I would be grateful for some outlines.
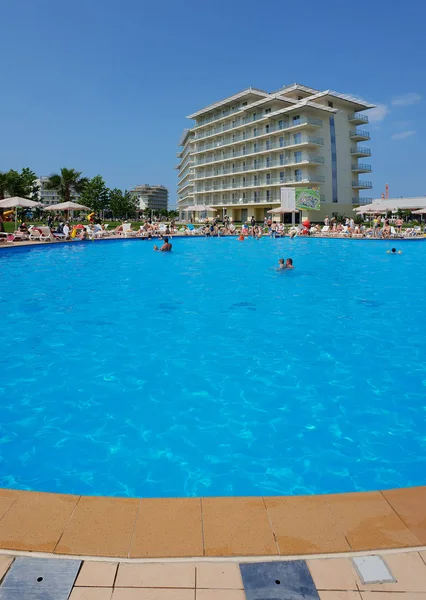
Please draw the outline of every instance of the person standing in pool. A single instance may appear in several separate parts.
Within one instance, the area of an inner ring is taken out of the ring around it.
[[[172,251],[172,245],[169,241],[168,237],[164,237],[164,241],[163,245],[159,248],[155,244],[154,249],[156,251],[164,252],[168,252]]]

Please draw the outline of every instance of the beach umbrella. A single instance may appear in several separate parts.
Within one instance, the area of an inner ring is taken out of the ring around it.
[[[42,204],[31,200],[26,198],[16,197],[17,196],[8,198],[0,200],[0,209],[7,208],[35,208],[43,205]],[[15,232],[17,228],[17,210],[15,210]]]
[[[64,210],[68,211],[73,210],[92,210],[92,209],[86,206],[77,203],[72,201],[66,201],[68,202],[63,202],[55,205],[51,205],[44,208],[44,210],[50,211],[54,211],[56,210],[60,211]]]
[[[274,214],[282,214],[297,213],[301,212],[297,209],[293,209],[285,208],[278,207],[280,208],[275,208],[267,211],[268,215],[269,213]]]

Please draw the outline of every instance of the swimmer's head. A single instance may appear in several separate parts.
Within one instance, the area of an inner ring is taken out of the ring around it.
[[[165,243],[168,243],[169,239],[168,241],[168,237],[165,237],[163,238]]]
[[[293,264],[293,260],[290,258],[289,257],[286,261],[287,264],[291,265]]]
[[[392,248],[391,251],[392,253],[396,253],[396,248]]]
[[[278,262],[280,263],[278,264],[284,264],[284,262],[285,262],[283,258],[280,258]]]

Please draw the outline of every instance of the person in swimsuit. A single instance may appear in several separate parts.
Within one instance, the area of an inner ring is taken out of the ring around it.
[[[164,241],[163,245],[159,248],[155,244],[154,249],[155,251],[166,252],[170,252],[172,249],[172,245],[169,241],[168,237],[164,237]]]

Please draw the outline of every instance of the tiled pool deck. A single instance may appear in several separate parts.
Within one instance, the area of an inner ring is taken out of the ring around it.
[[[283,556],[409,548],[421,548],[426,545],[426,486],[384,491],[316,496],[149,499],[78,496],[0,489],[0,550],[44,552],[60,555],[133,558]]]
[[[133,563],[117,561],[86,561],[77,566],[77,576],[72,578],[69,600],[245,600],[246,596],[238,561],[213,562],[206,560],[200,561]],[[307,597],[325,600],[426,600],[426,552],[409,552],[385,554],[381,557],[395,580],[391,583],[363,583],[350,558],[346,557],[327,558],[321,557],[307,560],[308,576],[312,577],[314,588]],[[50,596],[36,596],[37,586],[35,579],[29,595],[8,595],[5,577],[13,566],[14,557],[3,555],[0,559],[0,598],[55,598],[55,582],[46,583]],[[291,596],[296,600],[305,598],[305,591],[296,589]],[[59,573],[67,560],[57,560],[57,569]],[[285,598],[284,590],[279,590],[275,599]],[[274,595],[260,594],[258,598],[272,598]],[[41,559],[39,572],[43,575],[43,559]]]

